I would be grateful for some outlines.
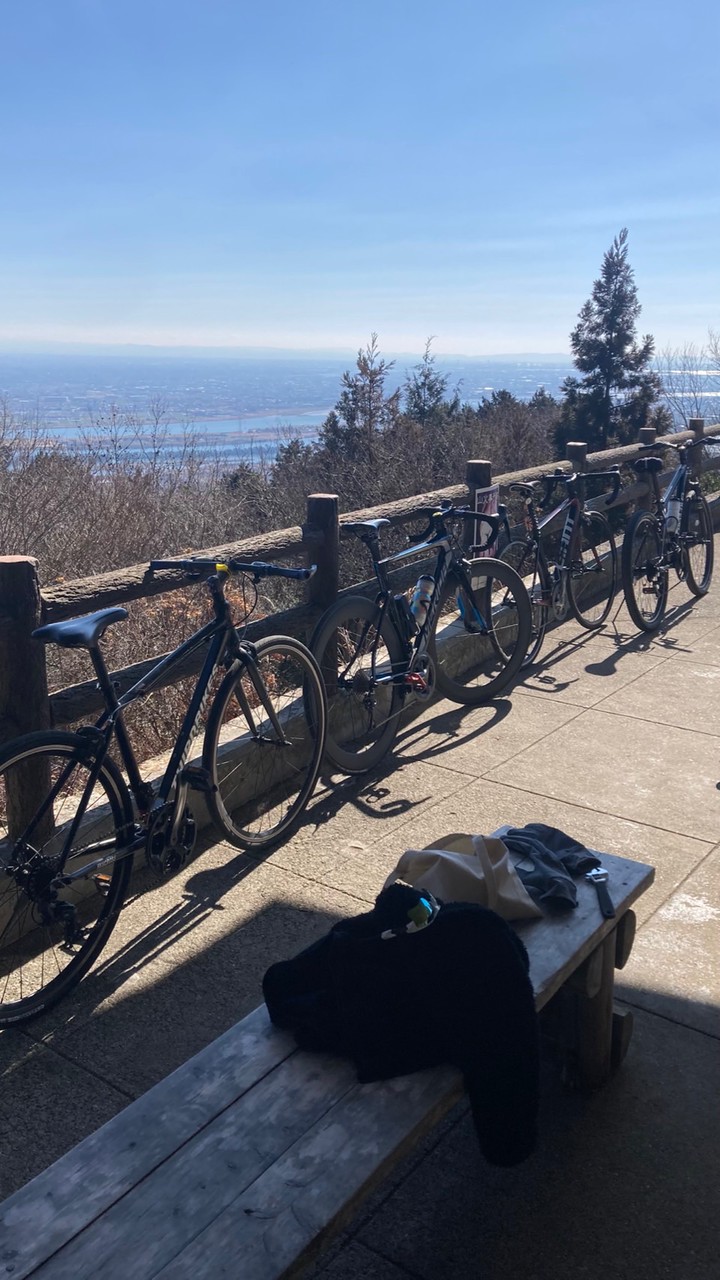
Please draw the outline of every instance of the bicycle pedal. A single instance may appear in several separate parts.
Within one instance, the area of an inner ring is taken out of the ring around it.
[[[405,677],[405,685],[420,694],[427,693],[428,689],[428,684],[424,677],[418,672],[408,673]]]
[[[107,896],[110,886],[112,876],[99,873],[93,876],[92,878],[98,892],[103,896]]]
[[[217,790],[216,784],[212,781],[209,771],[199,766],[186,766],[181,772],[179,776],[179,781],[194,790],[207,794],[211,793]]]

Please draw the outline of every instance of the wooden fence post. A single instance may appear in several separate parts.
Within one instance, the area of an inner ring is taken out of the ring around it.
[[[477,492],[491,487],[493,483],[492,472],[492,464],[490,460],[475,459],[466,461],[466,472],[465,481],[469,494],[468,505],[477,510]],[[474,521],[473,535],[472,542],[477,544],[479,535],[478,522]],[[485,504],[481,509],[490,510],[489,506]],[[487,537],[488,529],[486,525],[483,531]],[[490,552],[485,552],[495,554],[491,546]]]
[[[37,574],[37,562],[33,557],[3,556],[0,560],[0,743],[30,730],[50,727],[50,715],[44,645],[31,640],[31,632],[42,623],[42,605]]]
[[[644,482],[645,486],[644,492],[637,499],[635,505],[638,510],[652,510],[654,502],[654,495],[651,483],[647,477]],[[638,437],[640,445],[647,446],[651,446],[656,443],[657,433],[656,428],[652,426],[646,426],[639,429]],[[636,482],[640,483],[640,478],[636,475]]]
[[[581,473],[586,470],[587,462],[587,443],[578,441],[569,441],[566,445],[566,460],[570,462],[573,472]],[[584,500],[585,490],[585,482],[578,482],[578,492],[581,500]]]
[[[466,482],[469,492],[469,505],[475,506],[475,493],[477,489],[487,488],[492,485],[492,464],[490,460],[475,459],[466,461]]]
[[[31,639],[31,632],[42,623],[42,606],[37,571],[37,560],[31,557],[3,556],[0,560],[0,744],[32,730],[47,729],[51,723],[44,645]],[[15,770],[7,780],[7,827],[13,834],[19,831],[36,810],[48,781],[44,767],[28,763],[22,770]]]
[[[307,497],[307,519],[303,527],[303,541],[306,547],[308,565],[317,564],[317,570],[308,583],[308,602],[322,610],[326,609],[336,600],[339,587],[339,541],[338,496],[330,494],[314,494]]]
[[[585,470],[587,463],[587,442],[569,441],[566,446],[566,458],[571,464],[574,471],[581,472]]]
[[[695,436],[697,440],[703,437],[705,432],[705,422],[704,418],[690,418],[688,421],[688,428]]]

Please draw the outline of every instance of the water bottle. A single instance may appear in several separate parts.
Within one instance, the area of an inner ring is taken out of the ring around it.
[[[411,598],[410,607],[415,618],[418,628],[422,627],[426,619],[429,605],[436,584],[432,577],[424,575],[418,579]]]
[[[676,533],[679,527],[682,504],[680,500],[676,498],[672,498],[667,501],[666,508],[666,516],[665,525],[667,530],[672,534]]]

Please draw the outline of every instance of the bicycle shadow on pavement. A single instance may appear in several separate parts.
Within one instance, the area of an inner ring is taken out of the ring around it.
[[[439,707],[435,716],[427,716],[427,706],[419,707],[415,720],[401,730],[396,741],[395,748],[402,764],[403,752],[412,751],[411,761],[430,761],[445,754],[461,744],[467,744],[496,728],[512,711],[512,703],[507,696],[475,706],[461,704]],[[490,718],[479,724],[468,726],[464,724],[468,717],[479,711],[490,712]]]
[[[691,600],[669,609],[657,631],[650,633],[638,631],[629,619],[618,625],[618,615],[623,606],[621,601],[612,619],[604,626],[594,631],[581,631],[569,637],[558,637],[553,648],[541,654],[539,661],[527,669],[525,674],[547,693],[558,693],[566,691],[579,680],[579,675],[558,681],[552,669],[569,657],[580,652],[596,638],[606,638],[615,649],[597,662],[589,662],[584,669],[586,674],[603,676],[614,674],[623,656],[665,648],[670,652],[691,652],[682,643],[681,638],[670,635],[669,631],[683,621],[695,602]]]

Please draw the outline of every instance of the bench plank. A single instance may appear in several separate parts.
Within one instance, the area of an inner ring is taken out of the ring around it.
[[[297,1051],[293,1038],[271,1027],[264,1004],[0,1206],[0,1262],[15,1280],[32,1274],[46,1280],[94,1280],[101,1260],[103,1280],[180,1279],[201,1274],[238,1276],[238,1254],[242,1254],[242,1280],[275,1280],[310,1255],[397,1159],[451,1107],[461,1092],[461,1075],[449,1067],[372,1085],[357,1086],[351,1065]],[[583,880],[577,882],[579,903],[574,912],[517,925],[529,951],[537,1009],[541,1009],[576,970],[608,939],[623,914],[653,881],[653,868],[603,853],[617,918],[609,921],[601,917],[595,888]]]
[[[48,1280],[116,1280],[155,1275],[222,1214],[225,1209],[294,1143],[323,1123],[327,1112],[357,1084],[352,1064],[297,1051],[166,1161],[106,1211],[103,1215],[34,1273]]]
[[[407,1152],[423,1133],[435,1125],[462,1094],[462,1077],[458,1071],[445,1067],[387,1081],[380,1085],[358,1085],[318,1125],[291,1148],[158,1275],[156,1280],[195,1280],[202,1274],[246,1280],[272,1280],[306,1264],[323,1243],[326,1235],[352,1216],[359,1200],[381,1180],[392,1165]]]
[[[0,1264],[14,1280],[21,1280],[97,1217],[264,1076],[297,1049],[292,1037],[274,1029],[264,1004],[135,1101],[0,1205]]]
[[[613,855],[597,853],[609,874],[608,889],[617,915],[608,921],[600,914],[595,887],[583,878],[577,881],[578,903],[576,908],[559,916],[547,916],[537,920],[519,922],[514,926],[528,949],[531,964],[530,973],[536,1000],[536,1008],[540,1011],[573,973],[614,929],[624,913],[650,886],[654,879],[654,867]]]

